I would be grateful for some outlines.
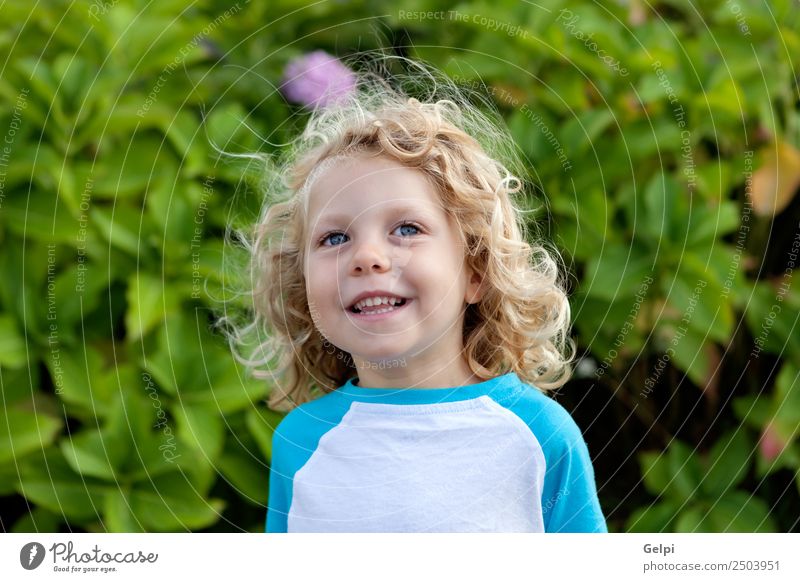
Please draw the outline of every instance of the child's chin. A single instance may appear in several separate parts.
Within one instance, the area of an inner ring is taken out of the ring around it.
[[[363,361],[365,365],[369,365],[373,363],[388,362],[401,359],[407,355],[407,351],[403,350],[398,350],[396,345],[391,349],[386,349],[382,350],[378,349],[377,350],[373,344],[372,349],[361,351],[355,353],[351,352],[359,361]]]

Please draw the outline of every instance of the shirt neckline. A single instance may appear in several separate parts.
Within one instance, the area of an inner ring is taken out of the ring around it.
[[[515,372],[510,372],[478,383],[462,386],[438,388],[374,388],[357,386],[353,384],[354,379],[349,380],[333,392],[341,397],[364,402],[404,404],[424,404],[440,402],[450,402],[471,399],[486,395],[492,396],[496,399],[505,398],[518,391],[520,382]]]

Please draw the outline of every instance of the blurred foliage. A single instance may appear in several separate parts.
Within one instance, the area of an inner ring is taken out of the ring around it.
[[[2,525],[6,531],[263,531],[272,430],[281,417],[263,405],[270,385],[249,379],[209,324],[223,301],[246,307],[228,288],[243,281],[240,251],[223,243],[225,228],[252,222],[259,207],[257,170],[219,158],[214,146],[233,152],[274,151],[300,130],[306,112],[284,100],[276,89],[287,60],[320,47],[336,55],[375,48],[424,59],[462,83],[492,94],[535,178],[526,201],[558,245],[570,270],[576,338],[586,355],[574,379],[558,396],[584,428],[595,462],[601,501],[612,531],[797,531],[800,514],[800,332],[800,290],[791,284],[800,238],[800,112],[794,55],[800,54],[799,16],[788,1],[615,2],[541,1],[536,6],[511,0],[452,3],[430,0],[362,3],[332,0],[310,6],[294,1],[261,2],[97,0],[90,2],[5,3],[2,12],[0,98],[0,370],[4,412],[0,419],[0,495],[4,495]]]

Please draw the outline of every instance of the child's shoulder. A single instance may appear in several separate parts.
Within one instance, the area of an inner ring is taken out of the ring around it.
[[[327,394],[316,399],[301,404],[288,412],[275,429],[275,433],[296,442],[303,437],[307,437],[327,428],[332,428],[341,418],[347,412],[346,407],[342,406],[332,394]]]
[[[552,445],[571,446],[584,442],[582,432],[568,411],[558,402],[535,387],[517,378],[518,388],[510,397],[503,399],[499,403],[519,417],[531,430],[538,439]]]

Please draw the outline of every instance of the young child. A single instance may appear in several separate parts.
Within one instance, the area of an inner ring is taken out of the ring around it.
[[[522,184],[507,168],[518,163],[509,135],[445,80],[449,99],[419,101],[374,75],[363,74],[354,93],[324,109],[315,110],[291,157],[275,173],[285,180],[282,201],[268,200],[252,245],[255,319],[248,331],[268,329],[248,361],[258,377],[275,379],[269,406],[290,411],[273,433],[266,532],[606,532],[588,451],[580,430],[564,408],[542,392],[562,386],[569,378],[575,344],[567,337],[571,314],[554,253],[526,242],[526,224],[510,197]]]

